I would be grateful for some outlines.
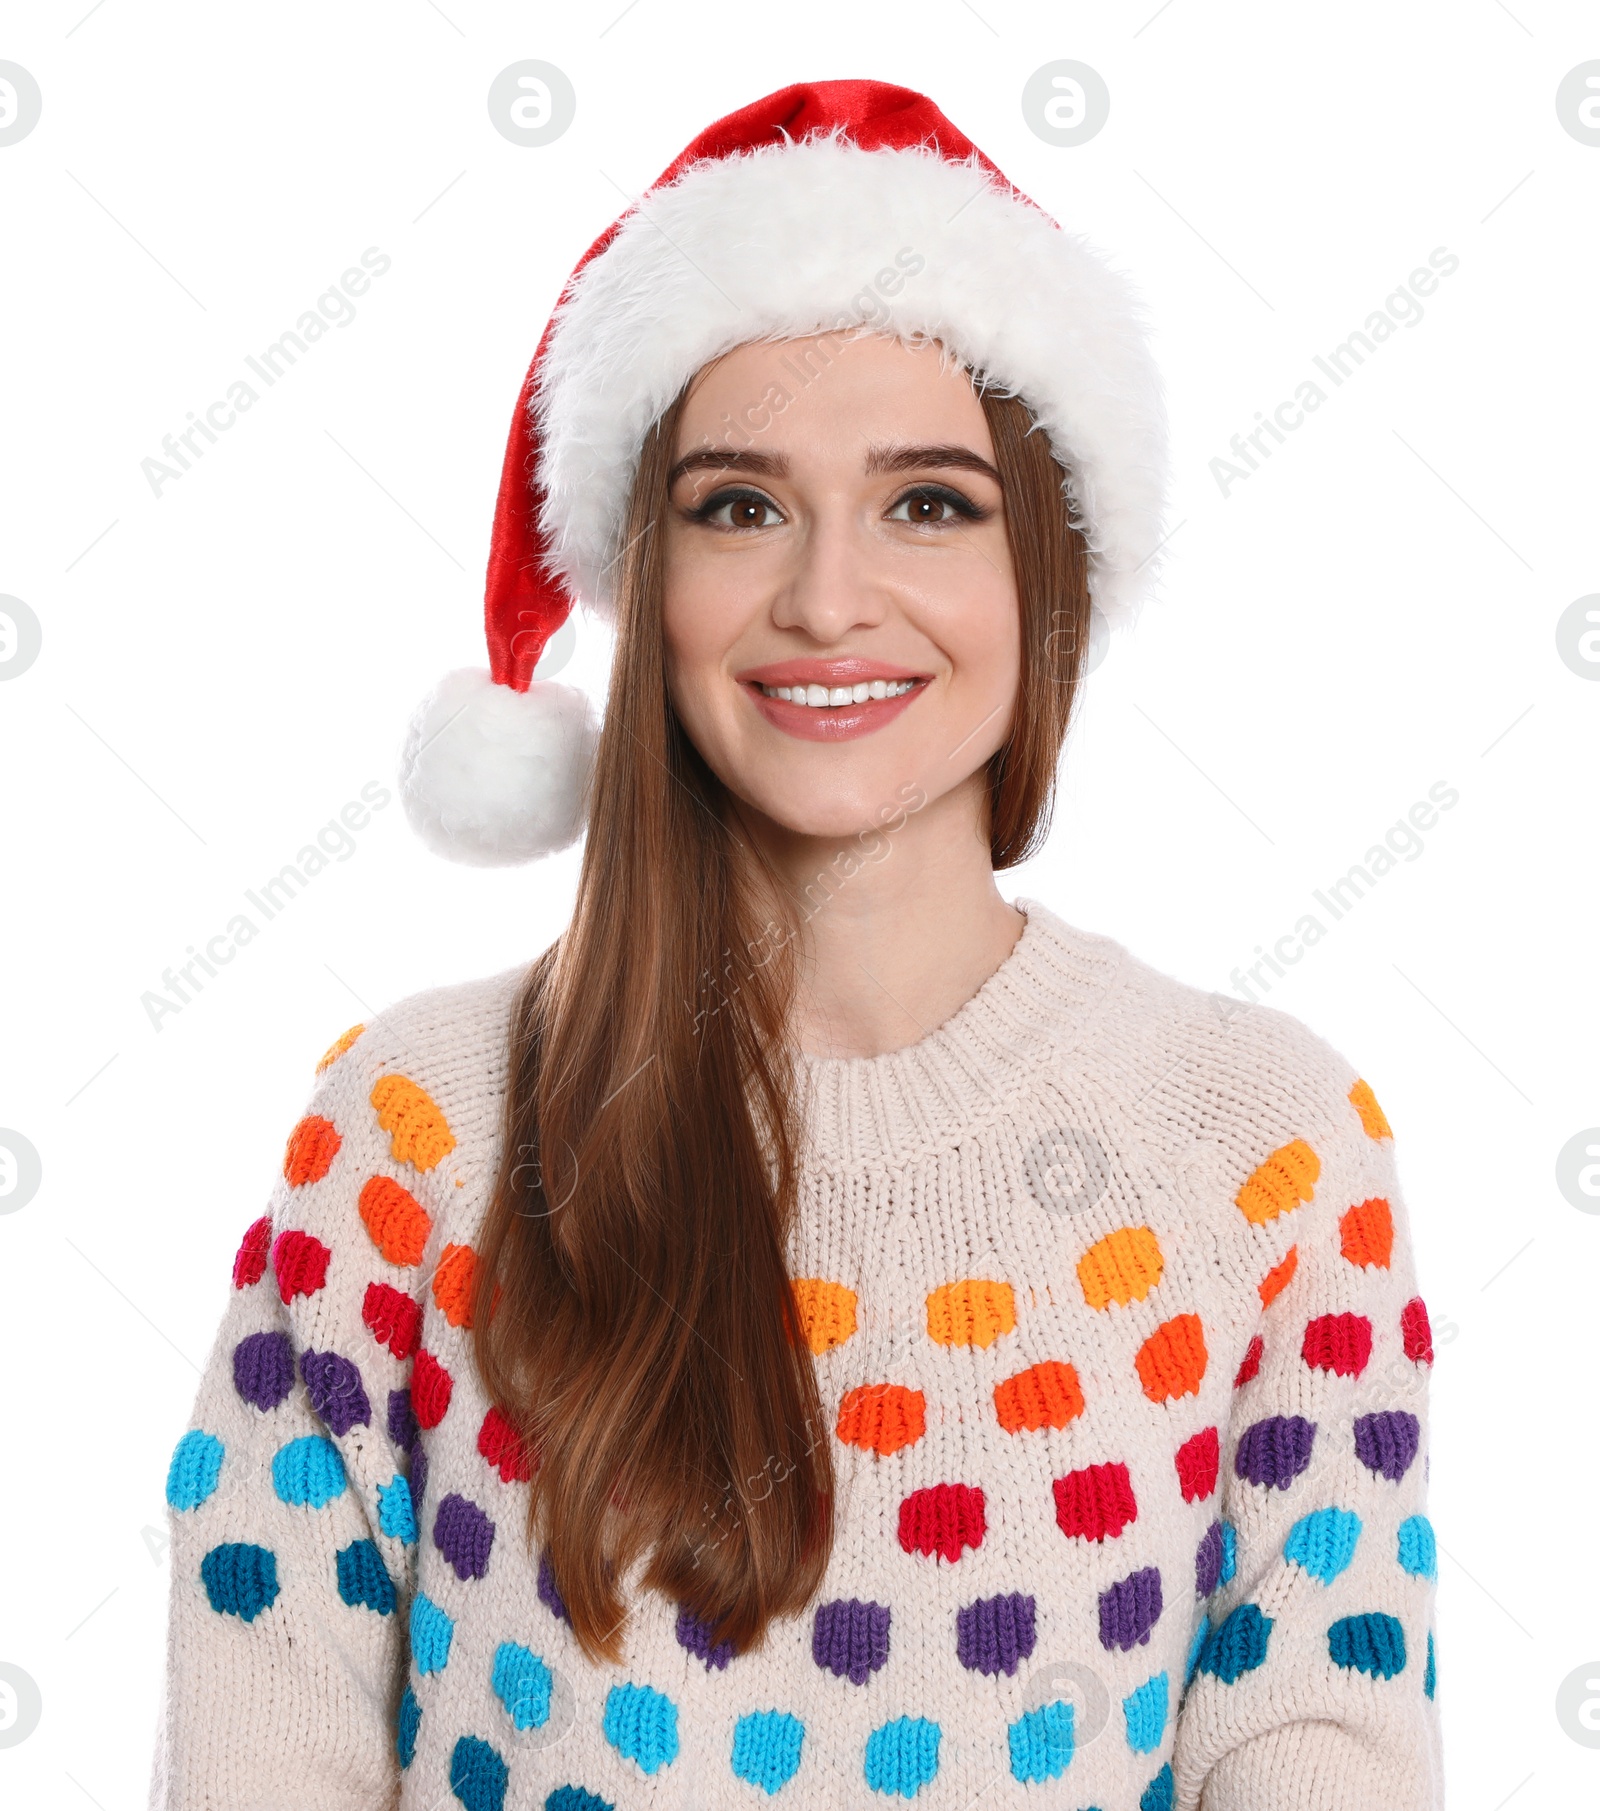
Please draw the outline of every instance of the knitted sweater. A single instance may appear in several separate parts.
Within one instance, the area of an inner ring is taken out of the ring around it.
[[[866,1060],[800,1058],[805,1131],[790,1271],[834,1440],[838,1531],[823,1586],[804,1615],[776,1622],[761,1649],[734,1656],[679,1606],[633,1587],[622,1663],[586,1662],[568,1627],[557,1578],[524,1534],[530,1458],[476,1379],[467,1320],[476,1235],[497,1168],[508,1015],[522,971],[415,996],[343,1036],[325,1056],[266,1213],[245,1231],[218,1340],[169,1474],[171,1585],[166,1688],[151,1804],[161,1811],[526,1811],[834,1810],[914,1797],[925,1811],[1428,1811],[1442,1803],[1432,1626],[1436,1542],[1423,1510],[1429,1321],[1417,1293],[1388,1122],[1353,1066],[1294,1017],[1181,985],[1118,945],[1023,901],[1027,927],[1007,961],[951,1020],[913,1046]]]

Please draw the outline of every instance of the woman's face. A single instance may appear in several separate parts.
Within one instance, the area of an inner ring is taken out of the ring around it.
[[[671,697],[686,731],[719,780],[748,805],[796,835],[843,838],[887,822],[886,814],[964,789],[981,802],[984,766],[1008,735],[1020,670],[1019,611],[998,475],[984,411],[966,374],[931,347],[912,348],[886,337],[823,337],[742,346],[699,372],[680,412],[665,524],[664,630]]]

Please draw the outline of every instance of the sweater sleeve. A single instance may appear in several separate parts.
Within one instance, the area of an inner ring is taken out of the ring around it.
[[[177,1443],[168,1474],[170,1588],[164,1693],[150,1795],[151,1811],[375,1811],[397,1804],[400,1774],[394,1734],[406,1663],[404,1627],[415,1516],[405,1471],[407,1361],[420,1311],[400,1283],[415,1275],[419,1249],[386,1253],[412,1259],[408,1273],[388,1264],[362,1220],[363,1197],[383,1236],[402,1240],[403,1201],[424,1212],[398,1181],[383,1176],[385,1147],[373,1138],[363,1065],[336,1046],[307,1113],[292,1131],[268,1212],[247,1228],[234,1263],[232,1289],[187,1428]]]
[[[1273,1090],[1292,1134],[1258,1157],[1231,1204],[1244,1218],[1233,1251],[1260,1295],[1261,1313],[1238,1370],[1223,1452],[1222,1527],[1214,1533],[1216,1590],[1192,1650],[1174,1754],[1179,1805],[1207,1811],[1431,1811],[1443,1804],[1433,1628],[1435,1539],[1425,1511],[1427,1383],[1433,1357],[1427,1313],[1417,1289],[1390,1128],[1371,1090],[1330,1047],[1316,1043],[1310,1078]]]

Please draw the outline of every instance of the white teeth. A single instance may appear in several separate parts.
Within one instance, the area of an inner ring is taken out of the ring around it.
[[[879,679],[868,682],[859,682],[852,686],[825,687],[819,684],[789,687],[761,685],[759,689],[768,697],[816,708],[826,708],[902,696],[913,689],[916,682],[911,680],[888,681]]]

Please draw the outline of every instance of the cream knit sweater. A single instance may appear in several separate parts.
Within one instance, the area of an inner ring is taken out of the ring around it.
[[[467,1316],[475,1234],[497,1169],[507,1019],[520,971],[407,999],[331,1049],[265,1215],[244,1234],[224,1322],[168,1479],[172,1538],[167,1683],[151,1804],[163,1811],[603,1811],[862,1807],[912,1797],[927,1811],[1431,1811],[1442,1802],[1432,1626],[1436,1544],[1423,1510],[1430,1333],[1416,1287],[1388,1123],[1351,1064],[1292,1016],[1203,993],[1026,901],[1027,928],[1006,963],[947,1024],[911,1047],[869,1060],[804,1060],[806,1140],[791,1271],[835,1442],[839,1530],[824,1585],[806,1614],[774,1626],[762,1650],[732,1657],[674,1604],[634,1593],[622,1665],[586,1664],[565,1621],[558,1581],[524,1541],[527,1458],[475,1378]]]

